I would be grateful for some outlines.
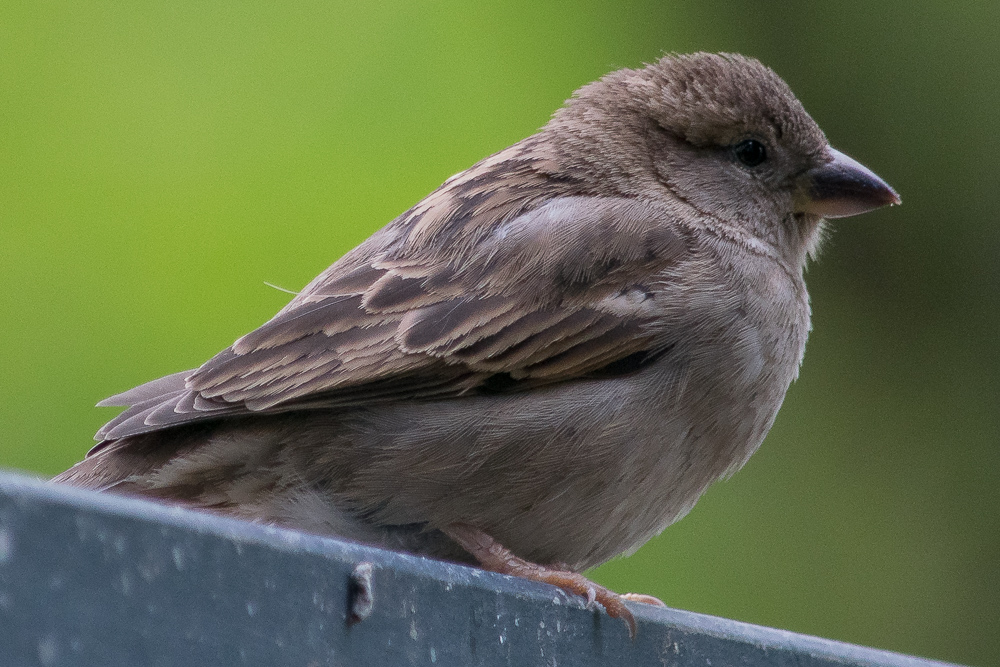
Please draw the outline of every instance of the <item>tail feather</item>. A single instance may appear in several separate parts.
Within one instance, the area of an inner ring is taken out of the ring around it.
[[[160,466],[170,457],[162,449],[159,453],[156,448],[147,446],[143,435],[116,441],[105,441],[93,449],[86,458],[53,478],[51,482],[67,484],[78,487],[101,491],[110,490],[127,481],[148,473]]]
[[[94,490],[124,492],[128,485],[147,478],[176,457],[185,455],[205,443],[211,428],[203,423],[186,427],[181,427],[165,432],[161,431],[139,434],[116,440],[105,440],[94,447],[88,454],[86,458],[67,470],[54,477],[51,481]]]

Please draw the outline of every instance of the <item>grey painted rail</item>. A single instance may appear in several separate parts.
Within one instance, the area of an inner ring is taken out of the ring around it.
[[[388,665],[492,666],[723,665],[941,665],[935,662],[687,612],[633,606],[640,627],[636,640],[629,641],[625,624],[545,586],[469,568],[143,502],[52,486],[17,475],[0,474],[0,666],[295,665],[302,667]],[[373,603],[366,619],[349,624],[350,608],[365,615],[356,566],[371,562]]]

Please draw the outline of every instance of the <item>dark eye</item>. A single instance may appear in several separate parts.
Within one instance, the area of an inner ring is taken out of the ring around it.
[[[752,139],[747,139],[736,144],[733,150],[738,160],[744,165],[748,167],[756,167],[765,161],[767,157],[767,152],[765,146],[759,141]]]

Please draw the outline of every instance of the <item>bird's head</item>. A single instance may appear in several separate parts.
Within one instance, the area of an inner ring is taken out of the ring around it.
[[[703,216],[742,229],[792,255],[804,257],[818,243],[821,219],[855,215],[901,201],[893,189],[874,173],[829,145],[825,136],[782,79],[759,61],[739,55],[701,53],[678,56],[671,55],[641,69],[616,71],[580,89],[546,127],[566,153],[583,157],[577,170],[601,192],[640,197],[666,197],[691,207]]]

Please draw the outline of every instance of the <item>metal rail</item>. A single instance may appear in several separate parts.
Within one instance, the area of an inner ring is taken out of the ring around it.
[[[639,626],[638,637],[630,642],[625,625],[547,586],[441,562],[145,502],[48,485],[22,476],[0,473],[0,666],[291,665],[303,666],[474,665],[557,666],[662,665],[927,666],[941,663],[678,610],[634,607]]]

